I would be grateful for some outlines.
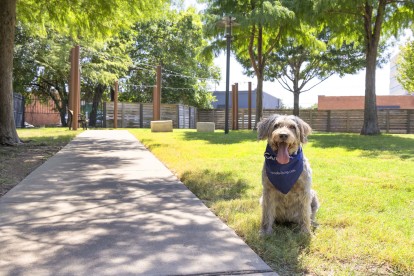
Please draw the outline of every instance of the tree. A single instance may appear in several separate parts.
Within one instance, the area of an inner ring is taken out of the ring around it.
[[[232,49],[235,51],[236,59],[245,67],[253,69],[257,79],[256,108],[256,126],[262,116],[262,112],[263,106],[262,101],[263,93],[264,69],[268,61],[269,56],[275,47],[280,46],[282,40],[288,32],[297,27],[300,28],[295,22],[295,14],[286,7],[282,5],[281,1],[264,1],[260,0],[244,1],[231,0],[229,1],[212,1],[206,1],[207,7],[205,13],[206,21],[210,27],[206,29],[206,33],[211,37],[219,39],[222,32],[215,25],[221,20],[223,15],[230,15],[236,18],[238,26],[234,30],[234,38],[232,42]],[[210,49],[216,50],[225,48],[223,42],[218,39],[210,45]]]
[[[144,1],[140,0],[96,0],[64,1],[28,0],[21,0],[16,8],[17,0],[2,0],[0,6],[0,123],[0,144],[13,145],[20,142],[13,119],[13,100],[12,96],[13,92],[12,82],[14,35],[16,24],[16,9],[20,21],[29,28],[33,33],[45,31],[46,26],[53,29],[70,36],[75,40],[79,37],[94,37],[103,39],[110,34],[118,33],[120,29],[128,27],[132,23],[138,20],[142,20],[149,14],[156,12],[163,13],[162,5],[167,1],[163,0]]]
[[[207,88],[207,79],[218,79],[219,69],[213,65],[213,56],[204,56],[200,54],[207,43],[203,36],[201,17],[191,8],[185,11],[170,10],[164,17],[136,24],[134,28],[134,42],[130,54],[135,64],[133,69],[123,83],[124,87],[120,97],[124,100],[143,102],[148,102],[152,101],[153,86],[155,82],[155,65],[162,64],[162,95],[161,99],[163,103],[182,103],[204,108],[211,107],[212,95]]]
[[[13,52],[14,38],[16,14],[16,0],[9,0],[5,1],[2,1],[0,5],[0,145],[2,144],[11,145],[20,142],[17,133],[14,120],[13,105],[12,72],[13,68]]]
[[[23,95],[30,100],[35,96],[37,99],[46,101],[52,99],[60,115],[62,125],[66,125],[66,112],[68,100],[68,93],[67,89],[69,68],[68,55],[71,45],[71,41],[63,37],[52,31],[45,37],[31,36],[26,28],[25,29],[19,22],[16,31],[15,47],[14,51],[13,86],[15,91]]]
[[[128,53],[128,49],[132,42],[128,34],[122,34],[118,37],[115,37],[103,43],[90,41],[89,44],[83,46],[82,50],[81,59],[82,74],[81,78],[82,86],[82,91],[84,91],[83,99],[88,102],[92,102],[92,107],[91,112],[89,115],[89,126],[96,126],[99,104],[103,100],[104,92],[114,85],[115,81],[125,76],[132,65],[132,61]]]
[[[414,93],[414,41],[408,41],[404,46],[400,47],[400,54],[397,61],[397,79],[404,89],[410,93]]]
[[[272,81],[277,80],[283,88],[293,93],[294,97],[294,107],[293,114],[299,116],[299,100],[300,94],[310,90],[334,74],[337,74],[342,77],[346,74],[352,74],[363,68],[365,63],[360,49],[351,44],[344,44],[340,47],[330,44],[329,46],[329,32],[325,30],[319,34],[319,38],[324,44],[328,44],[325,48],[317,44],[316,45],[299,43],[295,38],[289,38],[283,46],[275,50],[270,54],[268,63],[265,69],[266,73],[266,79]],[[313,83],[311,87],[305,88],[314,79],[318,79],[316,83]]]
[[[365,79],[365,98],[364,121],[361,134],[366,135],[373,135],[380,134],[378,123],[376,103],[375,76],[377,63],[378,51],[380,45],[381,39],[385,40],[392,36],[398,37],[399,33],[413,22],[414,14],[414,1],[378,0],[346,0],[330,1],[314,0],[316,11],[322,16],[322,21],[328,24],[335,38],[337,44],[341,44],[345,42],[360,44],[364,47],[366,76]]]
[[[47,30],[47,37],[41,37],[36,35],[31,36],[26,28],[18,24],[16,35],[14,63],[14,86],[16,91],[30,98],[34,95],[39,99],[47,100],[52,99],[60,115],[62,125],[66,126],[68,102],[68,94],[69,78],[68,73],[70,65],[68,53],[73,42],[71,38],[59,34],[51,30]],[[90,125],[95,125],[98,104],[101,100],[103,93],[108,86],[113,84],[118,78],[125,75],[131,64],[130,58],[126,52],[128,38],[115,37],[104,42],[84,39],[77,41],[82,45],[81,58],[81,72],[82,100],[92,101],[92,111],[90,115]]]

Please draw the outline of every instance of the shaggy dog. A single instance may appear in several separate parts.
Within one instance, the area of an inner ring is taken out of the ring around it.
[[[307,142],[307,137],[311,132],[311,127],[297,116],[273,115],[260,121],[258,125],[258,139],[262,140],[267,139],[268,143],[265,154],[265,162],[262,172],[262,177],[263,193],[261,199],[262,210],[261,235],[272,234],[272,226],[274,222],[293,222],[298,224],[302,232],[307,233],[311,233],[311,224],[315,223],[315,214],[319,207],[318,200],[315,191],[311,190],[312,172],[309,163],[303,154],[301,145]]]

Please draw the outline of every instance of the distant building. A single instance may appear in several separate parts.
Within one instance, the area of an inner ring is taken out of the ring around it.
[[[318,110],[363,110],[364,106],[365,96],[318,96]],[[414,109],[414,95],[376,95],[377,107],[379,109]]]
[[[390,66],[390,85],[389,89],[390,95],[408,95],[408,92],[405,90],[404,89],[398,81],[397,78],[398,73],[397,70],[397,64],[396,64],[398,57],[398,53],[397,55],[392,58],[391,57]]]
[[[263,109],[278,109],[282,107],[282,103],[280,99],[264,91],[263,92]],[[217,101],[213,103],[213,108],[225,108],[225,97],[226,91],[214,91],[213,94],[216,97]],[[248,108],[248,91],[238,91],[238,100],[239,108]],[[256,89],[252,91],[252,108],[256,108]],[[233,107],[232,106],[232,91],[229,91],[229,108]]]

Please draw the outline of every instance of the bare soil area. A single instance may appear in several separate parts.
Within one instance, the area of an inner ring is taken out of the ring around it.
[[[59,151],[67,143],[48,145],[44,143],[27,142],[16,146],[0,146],[0,197],[7,193],[11,189],[15,186],[34,170]]]

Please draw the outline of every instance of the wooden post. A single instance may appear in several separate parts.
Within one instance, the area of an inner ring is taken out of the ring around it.
[[[153,100],[153,121],[160,120],[161,108],[160,109],[161,101],[161,65],[158,65],[156,69],[156,86],[154,87]]]
[[[231,87],[231,112],[232,116],[231,125],[231,129],[234,130],[236,129],[236,119],[235,121],[236,116],[235,114],[236,106],[235,108],[236,102],[236,91],[235,93],[236,88],[234,84],[232,84]]]
[[[107,113],[107,104],[108,103],[104,102],[103,107],[103,119],[102,117],[103,123],[103,127],[105,128],[107,127],[107,123],[106,121],[107,115],[106,117]]]
[[[121,119],[120,124],[121,122],[121,128],[126,127],[124,126],[125,116],[125,104],[123,101],[121,104]]]
[[[115,130],[117,128],[118,114],[118,81],[115,81],[114,88],[114,126]]]
[[[242,112],[242,129],[245,129],[245,109],[243,109]]]
[[[236,130],[239,130],[239,119],[238,115],[239,108],[238,103],[239,105],[238,96],[238,83],[235,83],[235,122]]]
[[[72,86],[71,107],[73,112],[72,123],[72,128],[73,130],[77,130],[78,126],[78,119],[80,107],[80,64],[79,66],[80,58],[80,48],[79,46],[75,46],[72,50],[71,59],[71,80],[70,82]]]
[[[71,63],[70,72],[69,88],[68,103],[68,109],[73,111],[73,98],[74,90],[73,92],[74,86],[74,82],[73,84],[74,76],[73,66],[74,60],[73,62],[74,54],[74,49],[73,47],[70,51],[70,65]],[[68,110],[68,120],[70,115],[71,116],[72,116]],[[71,125],[72,123],[72,117],[71,119]]]
[[[406,110],[407,114],[407,134],[410,134],[411,132],[411,115],[413,114],[412,110]]]
[[[388,109],[386,111],[386,133],[389,133],[390,127],[390,113]]]
[[[330,132],[331,130],[331,110],[328,110],[327,113],[327,130],[325,131]]]
[[[251,124],[252,110],[252,82],[248,82],[248,129],[251,130],[252,128]]]
[[[140,128],[143,128],[144,118],[143,119],[144,115],[143,109],[143,105],[144,104],[140,103],[140,120],[139,125],[140,123]]]

